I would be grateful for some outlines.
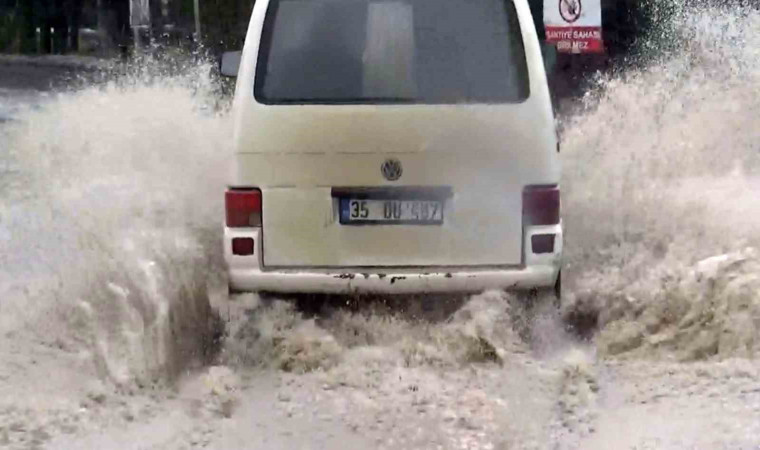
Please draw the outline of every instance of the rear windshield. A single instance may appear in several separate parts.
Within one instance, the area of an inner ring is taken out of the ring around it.
[[[413,103],[436,104],[472,103],[510,103],[524,101],[529,96],[529,84],[523,44],[514,4],[508,0],[271,0],[263,30],[254,91],[257,101],[264,103]]]

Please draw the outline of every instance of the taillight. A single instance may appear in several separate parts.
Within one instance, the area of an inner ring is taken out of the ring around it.
[[[235,189],[229,189],[225,194],[226,225],[229,227],[261,227],[261,222],[262,200],[261,191],[257,189],[239,190]]]
[[[560,223],[560,190],[558,186],[554,185],[550,186],[529,186],[525,188],[523,195],[523,212],[526,225],[552,225]]]

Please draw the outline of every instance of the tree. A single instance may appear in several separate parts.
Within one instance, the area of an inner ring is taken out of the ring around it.
[[[253,0],[201,0],[201,27],[205,45],[215,52],[232,49],[241,49],[245,38],[246,28],[249,21],[254,2]]]
[[[107,40],[109,45],[127,45],[130,37],[129,20],[129,0],[98,0],[97,7],[97,18],[98,28],[100,32]]]
[[[35,1],[21,1],[16,5],[20,10],[21,21],[20,36],[20,51],[23,53],[37,53],[37,42],[36,29],[39,21],[35,9],[37,2]]]

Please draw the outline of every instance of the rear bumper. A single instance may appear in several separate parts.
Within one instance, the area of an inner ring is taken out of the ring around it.
[[[374,293],[401,294],[445,292],[474,292],[490,289],[528,289],[554,286],[559,273],[562,248],[562,229],[560,225],[537,228],[527,235],[527,243],[531,234],[551,233],[556,235],[554,252],[543,254],[526,254],[524,267],[459,267],[376,268],[286,269],[262,268],[260,264],[261,246],[259,229],[225,229],[225,259],[227,263],[230,289],[236,291],[261,291],[299,293],[329,293],[333,294]],[[232,255],[231,242],[234,237],[252,237],[255,242],[253,256]]]
[[[231,289],[241,291],[301,292],[338,293],[377,293],[400,294],[435,292],[471,292],[501,288],[525,289],[554,286],[558,270],[550,266],[542,266],[511,270],[493,270],[434,272],[405,272],[376,273],[346,272],[272,271],[263,271],[251,269],[233,269],[229,271],[229,280]]]

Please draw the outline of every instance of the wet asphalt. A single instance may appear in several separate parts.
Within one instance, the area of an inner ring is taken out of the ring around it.
[[[79,72],[76,68],[62,66],[30,64],[14,62],[9,62],[0,60],[0,88],[19,90],[27,90],[50,91],[65,88],[77,74]]]

